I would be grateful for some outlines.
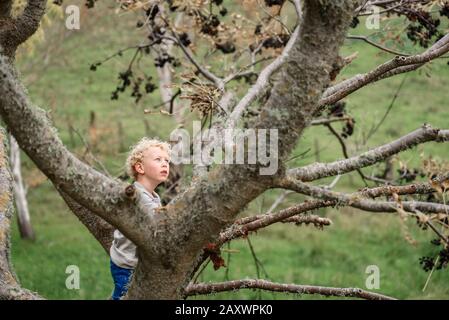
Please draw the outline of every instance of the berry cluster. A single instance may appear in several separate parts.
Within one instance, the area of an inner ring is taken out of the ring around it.
[[[219,15],[225,16],[228,12],[226,8],[224,7],[222,8],[221,8],[219,12],[221,14]]]
[[[345,122],[345,125],[342,130],[342,134],[341,134],[343,138],[347,138],[353,134],[355,125],[355,119],[351,118]]]
[[[329,107],[327,111],[327,117],[340,117],[340,118],[348,115],[347,111],[346,110],[346,102],[344,101],[337,101],[337,102],[329,106]],[[342,130],[341,136],[346,139],[347,138],[353,134],[355,126],[355,119],[352,117],[345,121],[345,125]]]
[[[331,117],[331,116],[336,117],[342,117],[347,114],[346,113],[345,107],[346,109],[346,102],[344,101],[337,101],[337,102],[331,105],[328,109],[328,116]]]
[[[397,170],[398,174],[399,172],[399,176],[398,180],[407,182],[411,182],[415,180],[419,174],[420,177],[425,177],[425,173],[418,169],[414,169],[412,170],[404,167]]]
[[[86,0],[86,4],[85,4],[88,9],[89,7],[89,9],[94,7],[95,6],[95,2],[98,0]]]
[[[443,6],[442,7],[439,12],[441,16],[445,16],[445,17],[449,18],[449,2],[445,2]]]
[[[197,10],[195,13],[196,17],[199,24],[201,25],[200,32],[206,35],[213,37],[217,37],[219,32],[218,27],[220,26],[221,22],[218,15],[212,13],[212,9],[209,15],[205,15]],[[236,48],[233,42],[228,40],[220,41],[215,41],[215,47],[219,50],[224,54],[227,54],[235,52]],[[225,16],[228,12],[226,8],[222,6],[223,0],[213,0],[212,3],[220,8],[219,12],[221,16]]]
[[[184,47],[188,47],[191,43],[191,42],[187,33],[183,32],[184,33],[179,34],[179,39],[181,43]]]
[[[144,79],[142,77],[138,77],[136,81],[134,81],[134,83],[133,88],[131,96],[136,98],[135,99],[135,103],[138,103],[143,96],[141,92],[141,88]],[[144,86],[145,93],[148,94],[153,92],[157,87],[151,82],[152,78],[151,76],[146,78],[146,82]]]
[[[284,47],[287,43],[290,37],[289,35],[285,34],[279,34],[265,39],[262,46],[265,48],[280,48]]]
[[[154,65],[159,68],[163,68],[166,63],[172,64],[173,67],[176,67],[180,65],[180,64],[179,60],[165,52],[164,52],[158,57],[157,57],[154,59],[155,61]]]
[[[132,71],[129,69],[124,72],[119,73],[120,84],[117,86],[116,90],[112,92],[111,96],[111,100],[117,100],[120,92],[125,92],[126,88],[132,86],[132,90],[131,97],[135,97],[135,102],[137,103],[142,99],[143,95],[141,91],[142,85],[146,94],[152,93],[157,87],[152,81],[153,78],[151,76],[147,77],[145,75],[145,79],[141,77],[134,78]]]
[[[135,98],[135,102],[138,103],[142,97],[143,96],[141,92],[140,91],[140,87],[143,81],[143,78],[139,77],[138,77],[136,81],[134,82],[132,90],[131,97],[133,97]]]
[[[428,272],[429,271],[433,269],[434,265],[434,261],[431,257],[425,256],[424,256],[419,259],[419,262],[424,271]]]
[[[360,22],[361,21],[357,18],[359,17],[354,17],[351,22],[350,25],[351,28],[356,28]]]
[[[256,83],[258,76],[258,74],[256,73],[250,73],[242,76],[243,80],[244,78],[245,83],[252,85]]]
[[[225,7],[222,6],[224,0],[212,0],[211,3],[210,11],[207,15],[198,10],[192,10],[188,15],[194,15],[197,20],[197,24],[201,25],[200,32],[204,34],[209,35],[213,37],[218,35],[218,27],[221,22],[218,15],[214,14],[213,11],[212,5],[216,5],[220,9],[219,12],[220,15],[223,16],[227,15],[228,11]]]
[[[173,4],[173,0],[168,0],[165,2],[167,2],[169,6],[169,10],[172,12],[176,11],[176,9],[177,11],[179,7]]]
[[[218,33],[218,27],[220,24],[220,20],[219,20],[217,15],[212,14],[208,16],[200,15],[201,27],[200,32],[204,33],[204,34],[212,36],[216,36]]]
[[[446,247],[439,251],[438,256],[438,260],[428,256],[424,256],[419,259],[419,262],[424,271],[428,272],[434,268],[437,270],[439,270],[443,269],[447,267],[449,263],[449,247]],[[436,263],[435,265],[435,261],[437,261]]]
[[[129,85],[130,87],[131,83],[132,71],[129,69],[124,72],[121,72],[120,71],[118,79],[119,78],[121,84],[118,85],[116,89],[112,94],[111,96],[111,100],[117,100],[119,96],[119,92],[124,92]]]
[[[236,48],[234,44],[230,41],[229,40],[221,43],[217,43],[215,44],[217,49],[221,51],[221,52],[225,54],[229,54],[235,52]]]
[[[154,20],[154,19],[159,12],[159,8],[157,4],[155,4],[151,6],[145,11],[145,14],[148,18],[150,20]]]
[[[100,62],[96,62],[98,63],[95,63],[90,66],[90,70],[92,71],[96,71],[98,66],[99,66],[103,63]]]
[[[413,11],[409,10],[406,15],[407,19],[411,22],[407,28],[407,36],[414,44],[419,43],[420,46],[426,48],[427,48],[435,36],[437,40],[443,36],[438,29],[438,27],[440,24],[440,20],[432,17],[430,13],[422,10]]]

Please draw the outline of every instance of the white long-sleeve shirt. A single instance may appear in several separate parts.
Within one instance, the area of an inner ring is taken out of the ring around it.
[[[111,259],[117,266],[128,269],[134,269],[137,264],[136,245],[124,236],[119,230],[114,230],[114,239],[111,246],[110,251],[110,255]],[[161,201],[159,196],[155,191],[152,195],[142,184],[134,181],[134,185],[139,193],[138,200],[138,205],[143,209],[152,209],[157,208],[161,206]]]

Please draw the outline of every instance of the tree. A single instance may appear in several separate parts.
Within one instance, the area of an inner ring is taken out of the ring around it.
[[[328,163],[315,163],[299,168],[287,168],[286,162],[305,129],[310,125],[324,123],[329,126],[333,119],[317,119],[324,109],[368,84],[402,73],[414,70],[449,51],[449,35],[443,35],[423,53],[408,56],[400,54],[371,71],[337,83],[331,83],[349,60],[338,55],[351,23],[375,6],[382,7],[385,13],[408,14],[411,18],[416,11],[418,22],[424,12],[419,1],[312,1],[265,1],[266,6],[274,8],[266,23],[278,22],[282,33],[268,37],[262,33],[260,41],[250,52],[253,63],[242,71],[235,70],[226,76],[220,77],[199,63],[189,47],[188,36],[177,33],[165,13],[180,10],[196,21],[202,33],[224,54],[235,52],[235,43],[218,38],[223,27],[213,14],[206,15],[198,8],[173,1],[163,3],[155,2],[143,7],[139,1],[121,1],[123,7],[136,7],[144,11],[151,31],[148,45],[138,45],[136,54],[166,39],[177,46],[195,70],[185,87],[201,84],[200,88],[209,88],[207,92],[190,94],[190,100],[201,99],[200,103],[193,105],[215,119],[209,125],[223,134],[225,129],[238,128],[240,119],[244,118],[244,126],[258,131],[269,128],[277,128],[279,140],[277,153],[278,169],[275,175],[261,175],[259,170],[265,167],[265,163],[230,165],[217,165],[210,169],[206,163],[197,164],[190,186],[153,215],[138,210],[136,204],[138,194],[133,186],[102,173],[79,160],[63,145],[45,112],[31,103],[14,67],[14,57],[17,47],[35,32],[44,13],[46,0],[29,0],[22,14],[15,18],[10,15],[12,0],[0,4],[0,43],[4,51],[0,56],[0,115],[22,149],[51,181],[71,209],[108,252],[113,230],[117,228],[138,246],[139,261],[126,299],[178,299],[197,294],[243,288],[259,288],[267,290],[328,295],[349,296],[373,299],[386,299],[390,297],[357,289],[277,284],[260,279],[232,281],[214,284],[199,284],[192,281],[206,259],[211,259],[216,267],[221,266],[220,247],[227,242],[278,222],[309,222],[326,225],[326,220],[306,213],[320,207],[349,206],[373,212],[400,212],[405,215],[413,215],[432,228],[434,221],[447,221],[447,207],[444,203],[401,200],[401,195],[430,194],[447,189],[448,173],[435,175],[431,182],[390,186],[381,179],[364,175],[360,169],[383,161],[389,157],[419,144],[431,141],[440,142],[449,140],[449,130],[434,129],[428,124],[405,136],[356,156]],[[265,215],[236,219],[237,214],[250,202],[270,188],[282,188],[303,194],[313,198],[290,208]],[[337,176],[357,170],[367,180],[382,180],[380,185],[349,194],[335,191],[307,183],[326,177]],[[21,288],[13,276],[8,261],[9,244],[3,240],[1,244],[1,298],[39,298],[39,296]],[[256,51],[265,46],[274,48],[275,58],[259,72],[250,69],[255,63]],[[250,81],[249,91],[234,105],[236,95],[227,89],[230,82],[246,77]],[[291,31],[279,18],[283,5],[295,9],[298,22]],[[10,217],[10,179],[2,180],[2,216]],[[115,93],[123,92],[131,82],[132,70],[122,74],[123,84]],[[8,219],[2,219],[0,239],[8,239],[9,229]],[[175,61],[173,57],[163,55],[157,60],[159,65]],[[422,44],[429,44],[436,31],[428,33]],[[443,249],[447,251],[447,237],[440,233]],[[3,152],[3,174],[7,177],[6,159]],[[389,196],[386,201],[374,200],[379,196]],[[205,95],[210,100],[208,105],[201,100]],[[250,110],[250,105],[255,102],[257,110]],[[221,1],[212,1],[214,5],[221,6]],[[169,6],[161,11],[158,6]],[[251,83],[253,73],[256,81]]]
[[[22,238],[34,240],[35,237],[33,228],[32,228],[30,216],[28,208],[28,202],[26,198],[26,190],[24,186],[21,172],[20,157],[20,151],[16,141],[12,135],[10,137],[10,146],[11,154],[10,156],[12,172],[14,177],[14,196],[16,201],[17,214],[19,230]]]

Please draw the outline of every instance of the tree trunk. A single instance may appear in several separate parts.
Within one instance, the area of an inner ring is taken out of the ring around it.
[[[21,238],[26,239],[35,240],[35,234],[31,224],[30,213],[29,215],[28,203],[26,197],[26,193],[23,182],[21,171],[20,149],[14,137],[10,134],[10,159],[13,178],[13,187],[14,193],[17,212],[17,217]]]
[[[14,212],[12,187],[13,181],[9,167],[7,153],[7,137],[4,129],[0,127],[0,300],[25,299],[41,299],[41,297],[25,289],[22,289],[13,270],[10,257],[10,234],[11,220]]]

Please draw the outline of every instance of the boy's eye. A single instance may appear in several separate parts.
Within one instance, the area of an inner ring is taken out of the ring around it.
[[[162,161],[162,158],[155,158],[155,161],[160,162]],[[164,159],[165,162],[170,163],[170,160],[168,159]]]

